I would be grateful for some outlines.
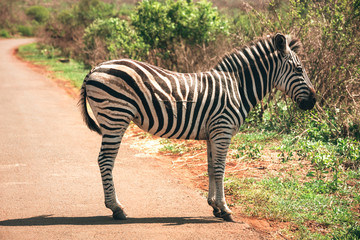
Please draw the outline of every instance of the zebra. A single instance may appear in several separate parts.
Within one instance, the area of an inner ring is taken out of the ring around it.
[[[114,186],[112,172],[123,135],[131,121],[144,130],[154,135],[165,138],[206,140],[209,182],[208,203],[213,209],[213,215],[228,221],[233,221],[232,214],[225,200],[224,183],[225,161],[231,139],[239,130],[250,110],[274,88],[278,89],[288,95],[302,110],[309,110],[313,108],[316,102],[315,91],[297,54],[300,44],[299,40],[279,33],[275,35],[264,37],[242,48],[238,48],[223,57],[214,68],[206,72],[192,73],[180,73],[171,71],[142,62],[129,59],[112,60],[100,64],[92,69],[85,78],[81,89],[79,105],[81,109],[83,118],[88,128],[102,135],[101,149],[98,158],[98,163],[102,179],[106,207],[112,210],[114,219],[123,220],[127,218],[123,205],[118,200]],[[93,113],[97,123],[89,115],[87,107],[87,101]]]

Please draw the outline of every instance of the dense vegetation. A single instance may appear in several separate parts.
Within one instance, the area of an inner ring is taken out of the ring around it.
[[[61,57],[74,58],[90,67],[104,60],[125,57],[146,61],[177,71],[198,71],[208,69],[215,64],[224,53],[265,35],[278,32],[288,33],[300,38],[303,46],[300,56],[318,95],[318,103],[313,111],[307,112],[300,111],[293,102],[278,92],[273,92],[253,110],[231,147],[235,153],[229,157],[239,161],[254,161],[262,158],[264,148],[277,152],[279,161],[312,164],[305,175],[266,176],[260,181],[239,179],[231,177],[227,179],[227,191],[245,205],[255,199],[262,202],[250,206],[273,206],[273,210],[253,207],[247,214],[296,223],[300,238],[318,238],[353,239],[359,236],[360,176],[360,33],[360,0],[327,1],[293,0],[279,0],[253,5],[243,2],[214,0],[214,6],[209,0],[195,1],[190,0],[166,1],[145,0],[137,4],[117,4],[94,0],[80,0],[74,4],[64,1],[62,5],[49,6],[45,4],[33,5],[22,5],[23,16],[17,20],[14,16],[14,11],[21,1],[1,1],[0,6],[0,36],[7,37],[20,33],[25,36],[36,34],[42,38],[38,51],[50,59]],[[320,225],[325,230],[321,234],[309,233],[310,223]],[[170,141],[163,141],[165,150],[178,151],[183,145],[176,147]],[[309,210],[304,204],[309,205],[309,200],[324,204],[315,211]],[[236,191],[239,187],[252,193],[251,198],[242,191]],[[301,209],[307,209],[307,215],[302,213]],[[282,193],[271,195],[276,190]],[[276,145],[268,143],[276,140]],[[281,213],[273,214],[281,208]]]

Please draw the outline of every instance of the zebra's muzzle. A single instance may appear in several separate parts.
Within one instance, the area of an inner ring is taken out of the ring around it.
[[[311,110],[314,106],[316,102],[316,98],[315,96],[316,94],[314,89],[312,88],[311,87],[309,97],[307,99],[303,99],[299,101],[299,108],[303,110]]]

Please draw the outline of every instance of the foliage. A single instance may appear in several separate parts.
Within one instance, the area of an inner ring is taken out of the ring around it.
[[[64,9],[54,16],[48,23],[45,29],[43,38],[45,43],[61,49],[65,56],[72,56],[76,58],[82,58],[82,37],[84,33],[84,29],[97,19],[105,19],[117,16],[114,9],[114,5],[98,0],[82,0],[68,9]]]
[[[32,36],[34,35],[33,30],[34,29],[30,26],[24,25],[18,25],[17,29],[19,33],[23,36],[30,37],[28,36]]]
[[[45,23],[48,19],[49,17],[49,13],[48,9],[42,6],[39,6],[35,5],[26,9],[26,15],[34,19],[37,23],[41,24]]]
[[[328,184],[332,186],[332,191],[334,192],[338,190],[338,186],[342,183],[340,176],[344,174],[347,169],[359,169],[360,163],[360,144],[355,140],[338,138],[334,143],[325,142],[320,140],[315,140],[310,137],[305,137],[300,139],[285,139],[282,144],[276,149],[280,150],[280,157],[284,160],[288,161],[291,160],[295,160],[295,155],[301,160],[309,160],[314,168],[307,173],[307,177],[316,177],[317,180],[325,180],[323,184]]]
[[[7,38],[11,37],[9,33],[6,29],[0,29],[0,37]]]
[[[242,145],[237,146],[237,152],[235,156],[237,158],[243,159],[254,160],[259,159],[261,156],[261,149],[262,149],[261,145],[260,145],[256,143],[252,145],[253,144],[246,143],[240,144]]]
[[[171,140],[167,139],[162,139],[160,142],[161,145],[162,143],[162,148],[159,149],[159,151],[163,152],[167,152],[173,154],[182,154],[190,150],[186,147],[185,143],[177,144],[172,142]]]
[[[168,68],[178,70],[178,56],[175,55],[177,45],[181,42],[185,47],[197,44],[207,44],[214,41],[219,34],[227,34],[228,28],[226,22],[220,18],[217,8],[213,8],[211,3],[207,1],[200,1],[195,3],[191,0],[168,1],[162,2],[151,0],[145,0],[137,6],[135,13],[131,15],[132,24],[140,37],[148,44],[153,51],[155,64],[160,64]],[[159,62],[157,57],[166,61]]]
[[[359,28],[360,24],[359,7],[358,1],[308,1],[293,0],[286,4],[275,4],[266,12],[251,12],[246,19],[254,19],[253,15],[258,17],[258,22],[254,23],[250,21],[251,31],[246,33],[246,37],[254,35],[263,35],[269,32],[286,32],[291,33],[300,38],[303,45],[303,51],[299,54],[318,93],[318,101],[317,110],[321,113],[316,121],[326,125],[329,131],[328,137],[333,138],[340,135],[345,136],[352,136],[359,139],[360,126],[359,122],[360,117],[359,106],[360,96],[359,92],[360,80],[360,64],[358,60],[360,53],[360,33]],[[265,100],[261,109],[255,117],[262,118],[266,110],[282,118],[273,119],[283,125],[288,120],[292,120],[286,127],[294,125],[293,122],[300,120],[297,108],[287,106],[291,117],[286,120],[282,116],[289,115],[288,111],[284,112],[278,100],[284,97],[280,95],[273,95],[271,99]]]
[[[15,13],[17,10],[18,12],[17,5],[19,1],[20,0],[3,0],[5,1],[0,1],[0,27],[8,30],[10,29],[13,23],[18,23],[16,14]]]
[[[89,65],[93,64],[100,58],[96,55],[100,47],[97,43],[104,43],[106,52],[103,57],[108,59],[103,60],[118,59],[116,58],[126,57],[134,59],[141,60],[147,56],[148,51],[149,47],[137,34],[129,25],[127,21],[116,18],[110,18],[105,20],[99,19],[95,20],[89,27],[85,29],[85,33],[83,37],[84,40],[85,50],[88,55],[85,59],[89,60]]]
[[[350,239],[354,239],[358,236],[359,226],[357,221],[359,217],[358,213],[351,211],[359,202],[353,198],[345,196],[351,196],[348,191],[356,193],[357,189],[343,187],[343,195],[335,195],[328,191],[328,187],[317,180],[303,183],[296,179],[288,178],[281,179],[277,177],[272,177],[261,180],[247,179],[238,179],[229,177],[225,179],[225,186],[226,194],[231,196],[233,200],[245,206],[245,212],[252,216],[264,217],[268,219],[286,221],[290,221],[293,223],[290,227],[288,234],[294,235],[295,239],[342,239],[346,236]],[[315,233],[310,232],[309,227],[315,227],[323,231]],[[297,229],[296,233],[291,233],[291,229]]]
[[[205,145],[204,144],[200,144],[199,145],[197,140],[195,145],[194,141],[190,140],[186,141],[182,141],[180,144],[178,141],[170,139],[161,139],[159,143],[163,146],[158,151],[174,155],[182,155],[180,154],[190,153],[199,150],[203,150]]]
[[[98,0],[81,0],[78,4],[73,7],[72,12],[75,18],[75,24],[82,25],[86,27],[87,26],[97,19],[104,19],[115,16],[116,14],[114,11],[114,5],[106,3],[102,1]]]
[[[315,28],[320,32],[319,36],[314,35],[312,41],[319,41],[321,44],[314,44],[304,40],[308,51],[312,53],[309,57],[309,76],[314,80],[315,86],[321,95],[320,103],[324,106],[331,108],[336,112],[337,121],[346,128],[349,122],[359,123],[359,107],[357,103],[360,99],[357,97],[360,83],[359,76],[360,78],[360,64],[358,60],[360,53],[359,44],[360,46],[360,35],[359,30],[360,16],[354,15],[356,9],[352,1],[337,1],[331,0],[326,5],[321,3],[312,6],[314,10],[308,13],[306,18],[315,18],[319,20],[316,26],[308,22],[304,29],[310,32]],[[304,6],[297,3],[302,9]],[[304,14],[299,15],[301,18]]]
[[[198,44],[207,43],[214,40],[218,33],[225,33],[227,30],[226,22],[221,19],[217,10],[213,8],[211,3],[206,1],[195,2],[182,0],[176,1],[167,1],[164,3],[152,0],[146,0],[141,2],[132,16],[132,22],[139,34],[153,49],[164,48],[171,50],[173,44],[180,39],[184,39],[186,44]]]

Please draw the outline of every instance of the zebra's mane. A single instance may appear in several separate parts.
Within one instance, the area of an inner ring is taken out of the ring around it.
[[[270,53],[272,53],[275,51],[274,42],[275,35],[271,35],[273,36],[268,36],[260,38],[251,42],[251,43],[244,46],[233,49],[232,51],[224,55],[219,62],[215,65],[214,69],[219,69],[224,62],[225,61],[231,59],[234,55],[238,55],[240,51],[241,52],[243,53],[248,49],[259,44],[265,48],[267,43],[270,48],[267,48]],[[290,48],[290,49],[296,53],[298,53],[301,48],[301,45],[300,40],[289,35],[286,35],[287,41]]]
[[[296,53],[299,53],[302,47],[301,43],[299,39],[291,36],[289,34],[287,37],[287,42],[288,40],[290,49]]]

